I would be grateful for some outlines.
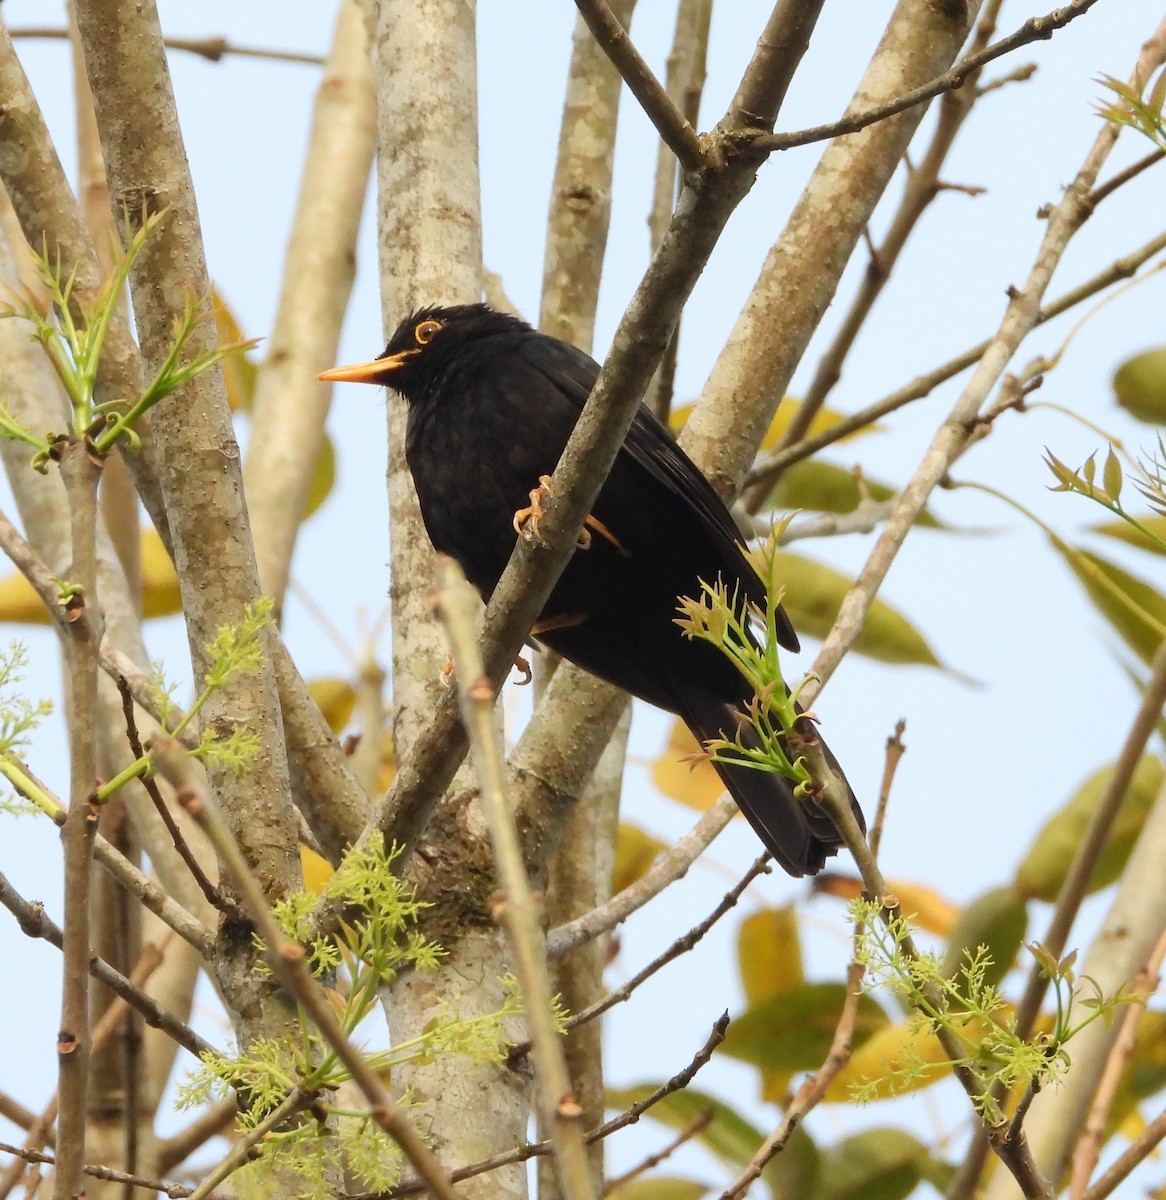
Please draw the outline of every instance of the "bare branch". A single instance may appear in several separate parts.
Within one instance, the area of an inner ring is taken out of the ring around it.
[[[698,171],[706,162],[706,153],[695,131],[673,102],[630,40],[625,29],[612,12],[605,0],[575,0],[579,11],[597,41],[607,54],[666,144],[670,147],[686,171]]]
[[[1058,30],[1088,11],[1098,0],[1074,0],[1069,4],[1054,10],[1045,16],[1030,18],[1020,29],[977,54],[971,55],[947,72],[891,101],[854,114],[836,122],[786,134],[777,134],[759,137],[754,142],[755,148],[769,152],[783,150],[860,131],[870,125],[887,119],[925,102],[945,91],[960,87],[971,75],[988,63],[1014,50],[1038,40],[1047,40]]]

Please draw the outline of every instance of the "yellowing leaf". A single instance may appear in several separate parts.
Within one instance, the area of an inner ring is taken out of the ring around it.
[[[823,1062],[830,1047],[846,995],[846,984],[834,982],[804,984],[786,990],[749,1008],[733,1020],[720,1047],[721,1052],[764,1069],[792,1071],[816,1069]],[[860,994],[854,1032],[854,1044],[859,1045],[888,1022],[886,1015],[870,994]]]
[[[1096,532],[1158,554],[1166,554],[1166,515],[1146,514],[1137,518],[1150,536],[1148,536],[1124,520],[1118,520],[1097,524],[1091,528]]]
[[[355,691],[350,681],[339,678],[320,678],[308,682],[308,689],[333,733],[340,733],[348,724],[355,706]]]
[[[666,844],[632,823],[620,822],[617,836],[612,886],[614,894],[620,892],[643,876],[662,852],[668,848]]]
[[[860,482],[853,471],[816,459],[808,459],[793,464],[785,470],[764,504],[763,508],[795,509],[838,514],[845,514],[855,511],[864,496],[879,502],[891,499],[898,493],[897,489],[865,477]],[[921,526],[943,528],[942,524],[929,511],[924,510],[916,521]]]
[[[1112,385],[1117,402],[1139,421],[1155,424],[1166,424],[1166,347],[1160,347],[1132,357],[1120,366],[1113,377]]]
[[[747,1002],[752,1005],[804,983],[797,914],[795,908],[787,905],[780,908],[767,908],[751,914],[743,921],[738,932],[737,948],[740,977]]]
[[[1092,552],[1075,548],[1054,537],[1053,544],[1081,583],[1096,607],[1131,649],[1148,663],[1166,633],[1166,597],[1156,588],[1111,562]]]
[[[699,811],[707,811],[724,790],[724,786],[708,761],[684,761],[702,749],[685,724],[677,718],[673,721],[668,742],[663,751],[652,764],[651,773],[656,787],[667,796]]]
[[[871,1129],[847,1138],[833,1146],[825,1156],[814,1196],[816,1200],[905,1200],[931,1169],[932,1161],[925,1147],[908,1133],[897,1128]]]
[[[1090,820],[1113,771],[1112,764],[1093,774],[1065,806],[1053,816],[1040,832],[1017,870],[1015,884],[1021,894],[1050,902],[1055,901]],[[1146,816],[1163,783],[1164,770],[1160,760],[1147,754],[1138,763],[1090,883],[1090,892],[1111,884],[1121,872],[1145,821]]]
[[[335,447],[330,437],[325,433],[313,472],[305,507],[304,518],[311,516],[323,503],[334,487],[336,475],[336,464]]]
[[[709,1192],[709,1185],[694,1180],[671,1176],[652,1175],[633,1179],[606,1193],[606,1200],[699,1200]]]
[[[775,558],[775,577],[784,589],[783,603],[797,631],[819,639],[826,636],[853,581],[830,567],[784,551],[777,551]],[[854,645],[854,650],[881,661],[900,664],[911,663],[938,667],[942,665],[920,633],[896,609],[876,598],[869,609],[863,629]]]
[[[0,621],[17,624],[49,624],[49,617],[38,595],[26,578],[17,570],[0,579]]]

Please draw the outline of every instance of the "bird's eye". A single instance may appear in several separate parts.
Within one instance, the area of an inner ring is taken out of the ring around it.
[[[441,322],[434,320],[425,320],[417,324],[414,330],[414,338],[417,344],[421,346],[428,344],[442,327]]]

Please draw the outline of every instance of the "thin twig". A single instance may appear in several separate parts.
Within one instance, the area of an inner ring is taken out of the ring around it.
[[[494,903],[495,916],[507,934],[532,1039],[541,1127],[552,1141],[561,1189],[567,1200],[586,1200],[594,1195],[579,1120],[582,1114],[568,1072],[559,1033],[539,917],[524,865],[521,844],[505,787],[505,758],[500,728],[493,718],[494,688],[486,674],[476,634],[478,599],[455,561],[444,556],[439,559],[436,603],[450,638],[464,722],[468,730],[479,787],[479,798],[491,840],[501,891]]]
[[[630,40],[626,31],[611,11],[605,0],[576,0],[577,8],[596,39],[621,75],[664,141],[672,149],[685,171],[696,171],[706,164],[706,153],[693,127],[674,103]]]
[[[160,1193],[174,1200],[185,1200],[193,1195],[194,1188],[189,1185],[145,1178],[104,1166],[87,1164],[83,1166],[83,1173],[92,1178],[126,1185]],[[17,1156],[30,1163],[56,1165],[56,1158],[54,1154],[17,1147],[0,1141],[0,1151]],[[223,1193],[215,1193],[204,1200],[234,1200]]]
[[[738,812],[735,802],[726,794],[717,801],[689,832],[680,839],[641,877],[598,908],[552,930],[547,936],[547,954],[550,959],[564,954],[587,941],[614,928],[672,883],[684,876],[693,863]]]
[[[187,52],[216,63],[229,56],[248,57],[283,62],[322,65],[324,61],[323,57],[317,54],[244,45],[232,42],[223,35],[198,38],[185,38],[167,37],[162,40],[167,49]],[[8,32],[13,39],[67,40],[70,32],[65,28],[28,26],[11,28]]]
[[[239,890],[245,906],[265,944],[267,956],[278,979],[307,1012],[369,1102],[373,1119],[397,1144],[429,1188],[441,1200],[459,1200],[443,1170],[409,1120],[390,1097],[380,1077],[347,1038],[324,991],[309,972],[303,947],[288,940],[271,912],[261,886],[234,837],[209,794],[185,770],[185,753],[177,743],[159,743],[153,747],[160,771],[177,781],[179,801],[204,830]]]
[[[143,1018],[148,1025],[161,1031],[198,1059],[207,1053],[222,1054],[217,1049],[170,1013],[151,997],[132,985],[128,979],[96,954],[90,956],[88,970],[94,979],[127,1001]],[[27,901],[17,893],[5,876],[0,872],[0,903],[12,913],[23,932],[28,936],[45,940],[60,950],[63,940],[61,930],[47,915],[40,904]]]
[[[62,642],[66,662],[70,767],[70,804],[61,828],[64,863],[63,963],[61,1019],[58,1037],[58,1164],[53,1179],[53,1200],[70,1200],[82,1190],[91,1045],[89,980],[91,872],[100,809],[94,793],[97,785],[97,751],[98,649],[104,624],[97,593],[96,541],[98,462],[83,442],[74,439],[61,444],[60,471],[69,502],[71,559],[69,574],[71,619]]]
[[[1111,1195],[1133,1170],[1149,1156],[1166,1136],[1166,1111],[1163,1111],[1149,1123],[1118,1158],[1086,1192],[1082,1200],[1102,1200]]]
[[[821,434],[805,439],[783,451],[770,454],[758,462],[746,476],[744,488],[768,486],[789,466],[808,457],[913,401],[924,398],[937,387],[979,361],[991,342],[986,339],[977,345],[885,397],[849,416]],[[1105,288],[1130,277],[1153,256],[1166,248],[1166,232],[1156,236],[1139,249],[1116,260],[1113,264],[1041,309],[1035,325],[1042,324],[1083,302]]]
[[[714,1113],[713,1108],[705,1108],[700,1112],[669,1142],[661,1149],[648,1156],[639,1163],[623,1174],[606,1181],[605,1194],[613,1192],[652,1169],[668,1158],[678,1149],[702,1132],[713,1121]]]
[[[1018,30],[977,54],[968,56],[949,71],[889,102],[831,123],[788,133],[759,136],[751,142],[753,149],[768,152],[779,151],[856,132],[920,104],[943,92],[960,87],[974,73],[988,63],[1014,50],[1038,40],[1047,40],[1052,34],[1089,10],[1098,0],[1074,0],[1070,4],[1054,10],[1043,17],[1031,18]]]
[[[632,1105],[629,1109],[585,1134],[585,1142],[590,1145],[635,1122],[650,1108],[668,1095],[687,1087],[700,1069],[707,1064],[716,1048],[724,1038],[730,1020],[726,1012],[715,1023],[708,1039],[686,1067],[657,1088],[648,1096]],[[450,1174],[451,1181],[456,1183],[483,1173],[551,1153],[551,1144],[548,1140],[535,1143],[530,1143],[455,1170]],[[377,1200],[395,1200],[422,1192],[425,1186],[416,1180],[377,1195]],[[349,1200],[364,1200],[360,1196]]]
[[[768,854],[762,854],[751,866],[742,878],[722,899],[716,907],[707,917],[676,940],[664,951],[617,989],[607,993],[602,1000],[581,1011],[572,1014],[564,1024],[567,1030],[595,1019],[616,1005],[629,999],[636,989],[668,963],[691,950],[724,915],[731,910],[754,879],[772,870]],[[510,1056],[512,1060],[524,1055],[529,1051],[529,1042],[513,1047]]]
[[[173,846],[187,867],[203,895],[212,906],[230,919],[240,920],[243,915],[239,908],[225,898],[218,887],[208,878],[195,857],[163,798],[155,780],[148,774],[140,777],[140,781],[170,835]],[[134,709],[135,700],[126,676],[118,675],[115,679],[122,701],[127,740],[135,759],[143,759],[146,755],[137,727]]]

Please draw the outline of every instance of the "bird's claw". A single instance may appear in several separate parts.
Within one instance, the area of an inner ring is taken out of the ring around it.
[[[518,671],[521,677],[517,682],[517,686],[525,686],[530,684],[533,678],[533,672],[529,661],[524,656],[518,655],[514,662],[514,669]]]
[[[519,536],[529,541],[535,541],[546,544],[539,531],[539,525],[544,516],[543,499],[554,494],[551,477],[545,474],[539,476],[539,486],[529,492],[530,505],[516,511],[513,518],[513,527]]]
[[[554,495],[551,476],[541,475],[539,479],[539,486],[529,492],[530,505],[516,511],[513,518],[513,526],[517,534],[527,540],[547,544],[540,532],[540,524],[544,516],[543,503],[546,497]],[[576,547],[581,550],[588,550],[592,543],[592,535],[588,525],[597,530],[626,554],[606,528],[593,517],[588,515],[586,523],[576,539]]]

